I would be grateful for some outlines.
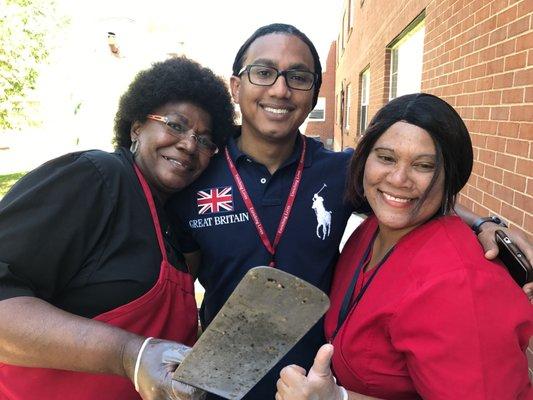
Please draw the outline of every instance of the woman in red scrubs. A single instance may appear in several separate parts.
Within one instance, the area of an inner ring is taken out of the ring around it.
[[[171,377],[179,359],[197,338],[197,314],[192,277],[186,266],[164,210],[168,197],[186,186],[201,174],[233,128],[233,107],[225,84],[209,70],[186,58],[174,58],[156,64],[137,76],[121,99],[115,122],[116,151],[112,153],[94,150],[69,154],[44,164],[21,179],[0,203],[0,363],[0,399],[20,400],[37,399],[135,400],[184,399],[196,395],[190,387],[172,381]]]
[[[296,366],[286,367],[281,373],[276,400],[315,399],[485,399],[504,400],[532,398],[525,351],[533,330],[533,309],[524,295],[501,264],[486,259],[474,233],[458,217],[450,215],[456,196],[469,179],[473,157],[471,141],[465,125],[454,109],[441,99],[429,94],[413,94],[397,98],[380,110],[371,122],[352,159],[348,193],[355,205],[367,203],[373,212],[353,234],[344,248],[337,265],[331,291],[331,306],[325,319],[325,334],[329,343],[321,348],[309,373]]]

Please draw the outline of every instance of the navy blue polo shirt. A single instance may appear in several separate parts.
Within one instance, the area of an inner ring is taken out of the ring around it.
[[[272,257],[264,246],[232,176],[223,152],[212,159],[210,165],[201,177],[174,197],[168,204],[170,214],[179,219],[184,235],[181,248],[184,253],[202,250],[202,263],[198,277],[206,291],[201,311],[201,319],[204,326],[210,323],[247,271],[252,267],[269,264]],[[275,254],[276,267],[304,279],[327,293],[329,290],[333,267],[338,257],[338,247],[353,207],[344,201],[344,194],[347,168],[351,152],[333,152],[325,149],[321,143],[306,137],[307,147],[302,178],[288,222]],[[293,152],[287,161],[272,175],[264,165],[256,162],[237,148],[235,140],[229,140],[228,149],[272,243],[291,187],[301,153],[303,136],[298,136]],[[320,321],[259,384],[245,397],[252,399],[273,399],[276,389],[275,385],[281,368],[293,363],[307,368],[311,366],[315,353],[324,341],[322,323]]]

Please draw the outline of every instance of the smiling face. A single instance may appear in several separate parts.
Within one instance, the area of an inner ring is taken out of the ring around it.
[[[232,76],[231,81],[231,89],[235,102],[239,104],[242,115],[242,135],[250,135],[261,140],[272,141],[288,141],[294,138],[298,129],[304,121],[312,108],[313,90],[305,91],[288,88],[284,77],[280,76],[272,86],[260,86],[250,83],[246,72],[239,77]],[[280,70],[296,69],[314,72],[314,63],[312,55],[306,44],[297,37],[289,34],[273,33],[258,38],[248,48],[243,65],[257,64],[274,67]]]
[[[197,178],[209,165],[210,155],[199,151],[196,141],[190,134],[180,139],[170,133],[171,128],[162,122],[148,119],[143,123],[136,121],[132,126],[131,138],[138,141],[138,149],[135,155],[135,161],[150,186],[162,199],[166,199],[169,195],[185,187]],[[153,114],[168,117],[170,121],[179,121],[179,115],[183,116],[187,119],[190,126],[197,135],[205,135],[211,138],[211,117],[205,110],[191,103],[184,102],[168,103],[154,110]]]
[[[436,149],[431,137],[423,128],[404,122],[396,122],[380,136],[374,145],[366,161],[363,181],[364,191],[366,197],[379,222],[380,234],[385,234],[393,238],[398,239],[433,216],[440,209],[444,191],[444,170],[436,171]],[[422,204],[416,209],[418,200],[424,195],[435,173],[439,174],[435,183]]]

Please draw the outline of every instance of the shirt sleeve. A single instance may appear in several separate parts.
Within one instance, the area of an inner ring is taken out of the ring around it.
[[[422,285],[400,303],[397,314],[391,321],[391,339],[393,346],[406,356],[408,371],[418,392],[425,400],[440,399],[488,399],[500,400],[525,398],[531,389],[528,377],[527,360],[524,352],[529,338],[533,333],[533,309],[519,288],[509,279],[504,279],[493,271],[461,270],[446,273]]]
[[[73,153],[51,161],[31,172],[18,181],[0,203],[0,300],[18,296],[36,296],[49,301],[63,289],[75,274],[80,273],[89,257],[98,257],[97,243],[109,221],[112,211],[112,195],[101,174],[92,162],[81,153]]]

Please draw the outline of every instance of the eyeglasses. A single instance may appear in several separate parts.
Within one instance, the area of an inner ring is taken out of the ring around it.
[[[276,68],[272,67],[254,64],[250,64],[242,68],[239,72],[237,76],[241,76],[245,72],[247,72],[250,83],[260,86],[272,86],[277,80],[279,76],[283,76],[288,87],[294,89],[308,91],[313,87],[317,79],[317,74],[309,71],[293,69],[280,71]]]
[[[162,122],[169,128],[168,132],[175,137],[181,140],[187,138],[187,134],[190,134],[195,140],[200,151],[211,156],[218,153],[218,147],[208,136],[197,134],[190,126],[187,117],[177,114],[170,119],[169,117],[151,114],[148,114],[146,118],[157,121]]]

